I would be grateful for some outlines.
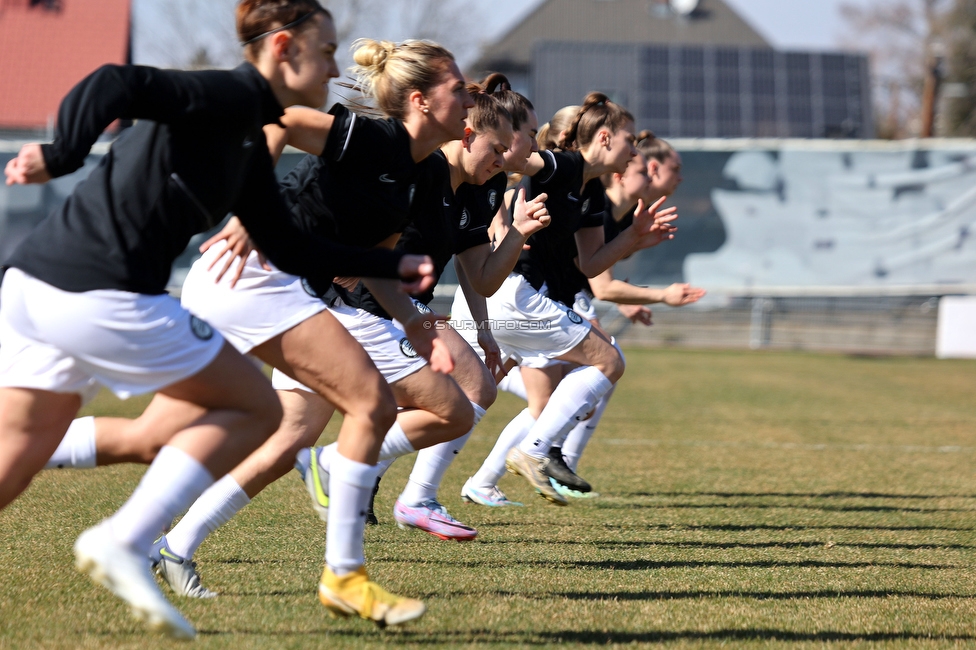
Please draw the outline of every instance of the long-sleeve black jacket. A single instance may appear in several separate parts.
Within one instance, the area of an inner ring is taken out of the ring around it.
[[[100,289],[113,289],[148,294],[163,294],[175,258],[184,250],[192,236],[216,226],[228,212],[236,213],[260,249],[280,270],[307,278],[313,287],[325,292],[336,275],[395,278],[402,253],[343,246],[323,239],[296,224],[279,191],[262,126],[279,121],[283,111],[266,80],[247,62],[234,70],[188,72],[137,66],[104,66],[78,84],[61,103],[54,142],[41,148],[51,177],[61,176],[79,168],[99,135],[116,118],[138,119],[138,123],[119,138],[89,177],[78,186],[62,207],[39,224],[6,262],[61,290],[77,292]]]

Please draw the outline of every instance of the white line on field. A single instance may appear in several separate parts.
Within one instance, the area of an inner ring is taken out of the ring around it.
[[[911,453],[971,453],[976,451],[976,447],[951,445],[935,446],[907,445],[849,444],[833,444],[821,443],[817,444],[756,442],[675,440],[635,439],[602,439],[597,437],[596,440],[605,444],[616,445],[675,446],[704,447],[728,447],[778,449],[793,449],[807,451],[831,451],[835,450],[862,451],[884,450]]]

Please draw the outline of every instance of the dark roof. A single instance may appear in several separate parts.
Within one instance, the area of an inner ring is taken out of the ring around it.
[[[125,63],[128,55],[130,22],[129,0],[0,0],[0,128],[24,129],[43,128],[56,113],[62,98],[78,81],[101,65],[107,63]]]
[[[768,42],[721,0],[701,0],[699,7],[690,17],[677,16],[667,8],[667,0],[546,0],[542,4],[494,44],[486,47],[478,61],[471,67],[472,71],[528,69],[531,63],[533,45],[540,41],[558,41],[620,43],[644,43],[770,47]]]

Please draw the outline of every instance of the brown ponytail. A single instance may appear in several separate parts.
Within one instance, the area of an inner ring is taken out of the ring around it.
[[[481,85],[476,83],[469,83],[466,88],[474,101],[475,106],[469,110],[467,118],[468,123],[474,132],[480,134],[499,129],[504,121],[514,125],[512,117],[508,110],[492,95],[485,92],[485,88]]]
[[[640,153],[649,160],[654,159],[662,163],[674,154],[674,148],[666,141],[656,137],[652,131],[648,130],[643,130],[637,136],[635,146]]]
[[[305,29],[310,23],[310,18],[318,13],[322,13],[332,20],[332,14],[319,4],[318,0],[241,0],[236,9],[236,23],[239,40],[244,45],[246,59],[255,60],[260,50],[263,37],[294,23],[294,30],[299,31]]]
[[[592,92],[587,95],[572,124],[565,138],[567,146],[578,149],[590,144],[600,129],[605,127],[614,133],[628,123],[634,121],[632,114],[624,108],[613,102],[603,93]]]
[[[534,107],[530,101],[522,95],[512,90],[511,85],[507,77],[501,73],[492,73],[481,82],[484,92],[496,99],[510,114],[513,128],[518,131],[529,118],[529,111],[534,111]]]

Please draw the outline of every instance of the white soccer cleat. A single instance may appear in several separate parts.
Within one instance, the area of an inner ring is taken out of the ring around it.
[[[209,599],[217,597],[217,593],[202,586],[199,576],[196,570],[196,563],[178,556],[168,548],[165,535],[154,543],[150,550],[149,557],[153,572],[167,583],[177,595],[193,598],[204,599]]]
[[[165,597],[152,577],[149,560],[144,553],[139,553],[113,538],[108,521],[103,522],[83,532],[74,544],[76,568],[107,588],[129,604],[133,616],[142,621],[153,631],[161,632],[177,639],[193,639],[196,633],[193,627]]]

